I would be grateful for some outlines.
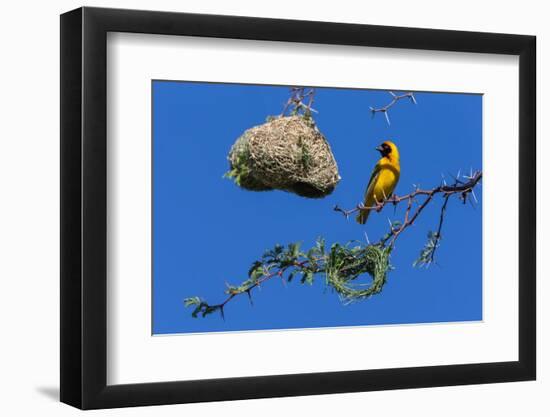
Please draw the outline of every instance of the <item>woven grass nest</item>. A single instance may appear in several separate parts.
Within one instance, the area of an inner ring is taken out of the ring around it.
[[[229,152],[230,171],[225,176],[232,178],[242,188],[253,191],[281,190],[291,192],[303,197],[320,198],[327,196],[333,191],[340,179],[336,162],[328,142],[315,126],[313,119],[301,115],[274,118],[263,124],[247,130],[239,137]]]

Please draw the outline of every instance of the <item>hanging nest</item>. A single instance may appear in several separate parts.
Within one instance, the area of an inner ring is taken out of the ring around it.
[[[336,162],[328,142],[316,127],[312,118],[301,115],[273,118],[265,123],[247,130],[237,140],[231,149],[228,158],[230,165],[230,171],[225,175],[234,179],[237,185],[245,189],[253,191],[263,191],[277,189],[294,193],[300,196],[312,198],[321,198],[331,194],[340,179]]]

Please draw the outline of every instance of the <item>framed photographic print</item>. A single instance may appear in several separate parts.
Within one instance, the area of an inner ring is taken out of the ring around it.
[[[83,8],[61,15],[61,401],[85,409],[531,380],[536,376],[535,37],[528,36],[146,11]]]

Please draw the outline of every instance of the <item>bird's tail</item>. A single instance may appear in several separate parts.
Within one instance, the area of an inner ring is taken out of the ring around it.
[[[370,210],[360,210],[359,214],[356,217],[356,221],[360,224],[365,224],[367,220],[370,213]]]

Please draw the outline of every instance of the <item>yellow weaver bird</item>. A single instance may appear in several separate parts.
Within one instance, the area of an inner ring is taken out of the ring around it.
[[[370,178],[364,198],[364,207],[374,207],[376,203],[384,201],[391,196],[400,178],[400,160],[398,148],[392,141],[386,141],[374,149],[380,152],[381,157],[375,166]],[[371,210],[361,210],[357,216],[356,221],[361,224],[365,224]]]

